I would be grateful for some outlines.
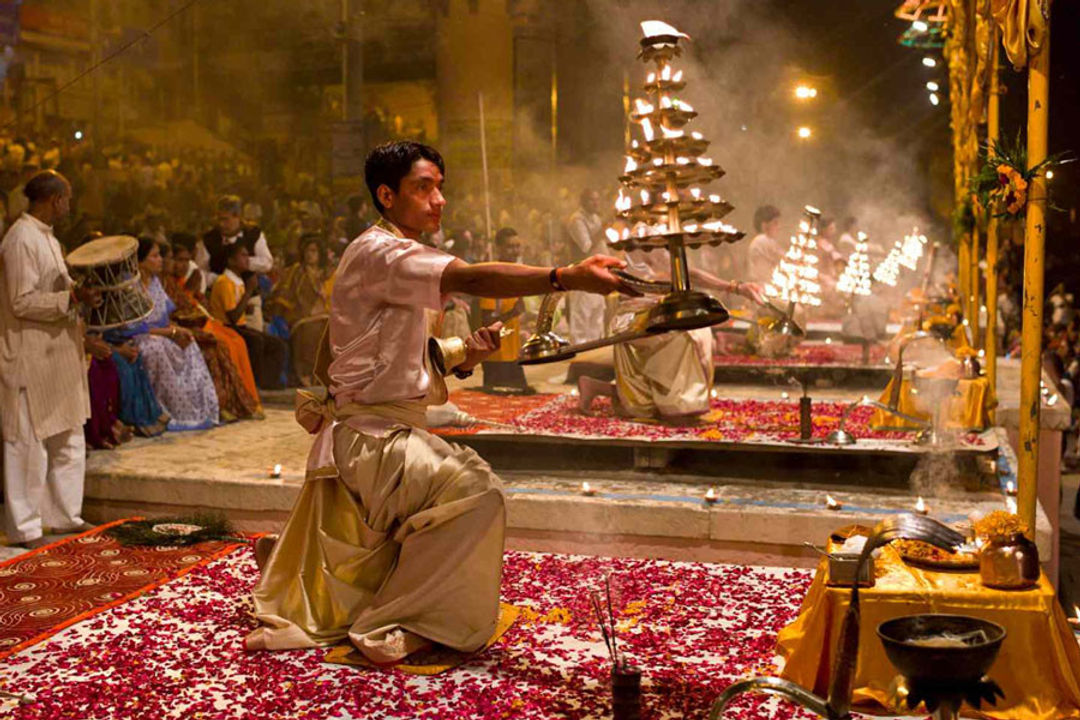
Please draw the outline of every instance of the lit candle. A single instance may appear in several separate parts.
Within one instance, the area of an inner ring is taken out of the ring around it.
[[[282,474],[282,464],[275,464],[269,476],[274,479],[280,479]]]
[[[681,82],[683,76],[683,72],[684,71],[680,70],[676,72],[672,78],[673,82],[677,82],[675,83]]]
[[[919,496],[915,504],[914,509],[915,512],[922,515],[928,515],[929,510],[922,496]]]
[[[701,199],[701,189],[698,187],[692,187],[689,191],[693,199],[697,201]]]
[[[782,397],[780,398],[785,400],[789,399],[789,393],[786,391],[782,391],[780,396]]]
[[[706,503],[712,504],[717,501],[717,496],[714,488],[710,487],[707,491],[704,497]]]
[[[613,228],[609,227],[605,229],[605,234],[609,242],[618,242],[619,238],[619,233]]]
[[[842,509],[843,505],[832,497],[831,495],[827,494],[826,496],[825,505],[828,510],[837,511]]]
[[[591,496],[595,495],[595,491],[590,485],[588,481],[583,481],[581,487],[581,493],[586,496]]]
[[[665,81],[670,80],[672,76],[672,70],[670,65],[666,65],[662,68],[660,77]]]
[[[1007,481],[1005,491],[1007,495],[1012,496],[1018,495],[1014,481],[1010,480]]]

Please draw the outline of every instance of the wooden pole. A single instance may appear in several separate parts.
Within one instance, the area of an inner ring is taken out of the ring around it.
[[[986,372],[992,396],[996,397],[997,361],[998,344],[997,329],[997,301],[998,223],[991,210],[987,226],[986,270],[985,274],[987,317],[987,325],[984,344]],[[996,26],[992,32],[991,43],[992,48],[987,119],[987,144],[992,150],[1000,139],[1000,104],[998,66],[998,59],[1000,52],[998,32]]]
[[[1047,185],[1044,172],[1040,171],[1030,184],[1025,226],[1024,281],[1022,323],[1020,414],[1019,431],[1018,508],[1020,516],[1034,537],[1036,516],[1041,399],[1040,388],[1043,321],[1046,194]],[[1029,58],[1028,79],[1027,163],[1029,168],[1042,162],[1047,156],[1050,26],[1048,17],[1044,46]]]
[[[478,98],[480,133],[485,209],[486,231],[486,242],[490,248],[493,242],[490,195],[489,174],[487,153],[486,146],[486,130],[483,97],[482,92],[478,92]]]
[[[963,232],[958,240],[957,256],[958,270],[957,279],[958,283],[959,305],[965,318],[970,318],[970,286],[971,252],[971,232]]]

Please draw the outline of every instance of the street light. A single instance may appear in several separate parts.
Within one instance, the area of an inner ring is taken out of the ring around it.
[[[1052,170],[1047,170],[1045,174],[1046,179],[1049,180],[1053,178],[1054,174]]]
[[[797,134],[800,139],[807,139],[811,137],[812,131],[810,127],[804,126],[800,126],[797,130]]]
[[[932,92],[929,96],[929,100],[932,105],[936,106],[940,104],[940,99],[937,93]]]
[[[932,92],[937,92],[939,89],[939,84],[934,81],[929,81],[925,84],[927,89]]]
[[[801,100],[812,99],[817,96],[817,89],[814,87],[801,84],[795,88],[795,97]]]
[[[927,56],[922,59],[922,64],[926,67],[933,68],[937,66],[937,62],[935,58]]]

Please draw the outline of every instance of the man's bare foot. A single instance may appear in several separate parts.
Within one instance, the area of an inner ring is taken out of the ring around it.
[[[614,397],[614,384],[587,376],[583,375],[578,377],[579,405],[579,409],[582,414],[587,415],[591,415],[591,407],[594,399],[599,396]]]

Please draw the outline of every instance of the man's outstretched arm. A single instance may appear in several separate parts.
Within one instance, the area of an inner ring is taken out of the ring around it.
[[[456,259],[446,266],[441,278],[440,289],[442,294],[461,293],[492,298],[518,297],[547,294],[558,289],[552,285],[551,269],[512,263],[500,263],[496,262],[471,264]],[[564,289],[602,294],[617,292],[629,295],[637,295],[611,271],[625,267],[625,263],[617,258],[596,255],[572,266],[561,267],[556,270],[556,283]]]

